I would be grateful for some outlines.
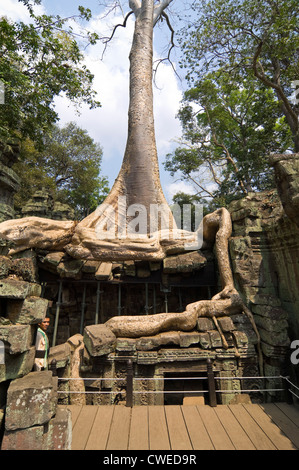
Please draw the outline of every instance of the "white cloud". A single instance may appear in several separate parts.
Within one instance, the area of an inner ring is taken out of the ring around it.
[[[175,194],[179,192],[183,192],[187,194],[194,195],[196,192],[194,188],[190,183],[183,181],[178,181],[170,183],[166,186],[166,190],[167,198],[171,200]]]
[[[120,168],[126,144],[129,94],[129,54],[133,35],[134,23],[133,17],[129,17],[126,28],[118,28],[112,40],[109,43],[102,61],[103,44],[87,47],[84,52],[86,65],[94,75],[94,88],[98,93],[98,99],[101,103],[102,107],[91,111],[87,105],[82,105],[79,117],[74,107],[63,95],[55,99],[55,109],[58,113],[60,118],[60,126],[74,120],[80,126],[87,130],[92,138],[101,144],[104,153],[102,168],[103,174],[109,177],[111,185],[114,181]],[[158,88],[153,87],[156,137],[160,166],[160,173],[162,186],[166,187],[167,182],[171,180],[170,174],[166,174],[161,163],[166,155],[174,148],[173,140],[179,137],[181,132],[179,122],[176,117],[181,97],[181,92],[176,78],[171,66],[164,63],[159,66],[156,81]],[[102,34],[110,35],[114,25],[123,22],[123,17],[114,16],[105,18],[101,15],[93,17],[87,28]],[[1,14],[5,14],[15,20],[29,21],[29,15],[27,9],[16,0],[7,0],[1,7]],[[74,30],[80,26],[72,23]],[[37,11],[44,13],[43,9]]]
[[[103,46],[99,44],[88,48],[85,52],[85,63],[94,75],[94,88],[98,93],[98,98],[103,106],[96,110],[90,110],[84,105],[80,117],[76,116],[73,107],[67,107],[66,100],[62,98],[56,99],[56,109],[59,113],[62,125],[71,120],[75,120],[81,126],[87,129],[92,138],[99,142],[103,148],[104,154],[102,169],[104,174],[108,175],[111,185],[117,175],[120,168],[126,144],[129,96],[129,57],[134,25],[134,20],[129,18],[126,28],[119,28],[109,44],[102,61]],[[174,145],[172,141],[180,135],[180,126],[176,116],[181,98],[181,92],[176,78],[171,66],[160,65],[156,79],[158,88],[153,86],[156,137],[159,159],[163,160],[166,153],[170,152]],[[106,23],[98,17],[93,20],[90,25],[91,29],[98,31],[108,30]],[[114,24],[121,23],[123,18],[114,17]],[[160,164],[161,179],[163,184],[164,171]],[[111,26],[108,31],[111,33]]]
[[[22,21],[26,23],[30,21],[30,16],[28,10],[24,4],[19,2],[15,0],[2,0],[0,10],[0,16],[6,16],[11,19],[15,21]],[[33,8],[37,14],[44,14],[45,12],[43,5],[37,5]]]

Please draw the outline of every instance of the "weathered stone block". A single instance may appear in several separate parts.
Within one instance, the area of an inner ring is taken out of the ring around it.
[[[81,270],[85,262],[86,261],[75,259],[70,259],[72,260],[61,261],[57,267],[57,271],[60,275],[61,277],[66,278],[80,279],[82,275]]]
[[[7,316],[10,321],[14,323],[25,324],[37,324],[43,321],[46,315],[49,302],[49,300],[38,297],[28,297],[23,301],[12,301],[8,303],[7,308]]]
[[[0,340],[9,343],[9,350],[10,354],[17,354],[22,353],[30,349],[31,345],[32,345],[34,332],[32,327],[29,325],[2,325],[0,328]]]
[[[42,424],[48,423],[56,411],[57,399],[57,377],[53,377],[51,371],[42,371],[40,372],[32,372],[22,378],[12,381],[8,389],[7,396],[7,400],[5,424],[5,430],[10,431],[18,429],[23,429]]]
[[[211,345],[212,348],[220,348],[223,346],[221,337],[218,331],[210,331],[209,333]]]
[[[97,270],[100,264],[100,261],[96,261],[88,260],[84,265],[82,268],[82,272],[86,273],[90,273],[94,274]]]
[[[167,332],[164,332],[160,334],[152,336],[144,337],[139,338],[136,342],[136,349],[142,351],[149,351],[164,346],[180,346],[180,333],[176,331],[171,331]],[[187,347],[189,346],[184,346]]]
[[[281,329],[283,330],[277,332],[272,330],[268,331],[262,328],[259,328],[259,333],[262,341],[270,345],[279,347],[284,346],[282,347],[287,347],[290,343],[290,341],[286,329]]]
[[[236,329],[232,320],[230,317],[219,317],[218,320],[219,325],[222,331],[224,332],[228,332],[232,331]]]
[[[248,337],[244,332],[240,331],[233,331],[232,333],[235,339],[237,347],[242,348],[246,348],[248,345]]]
[[[2,443],[1,450],[43,450],[43,446],[44,426],[35,426],[30,428],[12,431],[5,430]]]
[[[17,299],[25,299],[29,293],[30,291],[30,285],[28,282],[15,280],[13,279],[6,279],[0,281],[0,298]]]
[[[197,328],[198,330],[203,332],[214,329],[214,325],[212,320],[208,318],[204,317],[199,317],[197,321]]]
[[[175,331],[170,331],[166,332],[163,332],[159,335],[160,339],[160,345],[163,346],[175,345],[179,346],[180,344],[180,336],[179,332]]]
[[[28,282],[38,282],[38,272],[36,260],[35,258],[20,258],[12,261],[11,267],[11,271],[17,276]]]
[[[11,259],[5,256],[0,256],[0,279],[5,278],[8,276],[11,266],[12,262]]]
[[[51,272],[56,273],[57,273],[57,267],[65,255],[65,253],[63,252],[54,252],[48,254],[41,260],[44,268],[45,269]]]
[[[71,450],[72,438],[72,423],[71,412],[66,408],[57,407],[56,414],[49,422],[47,427],[47,431],[44,435],[43,446],[43,450]]]
[[[196,332],[180,332],[179,337],[180,335],[180,347],[188,348],[189,346],[193,344],[197,344],[199,342],[200,334]]]
[[[280,198],[285,211],[289,218],[295,222],[299,228],[299,224],[298,215],[299,205],[299,154],[280,154],[271,156],[271,161],[274,168],[277,187]]]
[[[36,283],[30,283],[29,288],[29,294],[27,295],[34,297],[40,297],[41,295],[42,288],[40,284]]]
[[[108,280],[111,275],[112,269],[112,263],[108,262],[102,262],[97,270],[95,274],[95,278],[98,280]]]
[[[0,382],[4,382],[8,380],[13,380],[17,378],[22,377],[31,372],[33,368],[35,355],[35,348],[36,347],[32,346],[29,351],[27,351],[21,354],[11,355],[7,352],[5,352],[5,363],[0,365]]]
[[[200,346],[204,349],[209,349],[211,346],[211,342],[210,338],[209,333],[208,333],[203,332],[199,333],[199,342]]]
[[[91,356],[100,356],[111,353],[115,349],[116,341],[116,337],[112,331],[104,325],[98,324],[100,325],[92,325],[85,328],[83,337],[84,339],[84,343],[87,349]]]
[[[1,237],[0,238],[0,255],[4,256],[8,255],[10,249],[14,246],[14,242],[8,240]],[[1,219],[1,215],[0,217]]]
[[[132,352],[136,351],[136,341],[135,339],[127,338],[118,338],[116,344],[116,351],[123,352]]]
[[[276,333],[280,333],[283,331],[287,331],[288,327],[288,322],[286,319],[278,320],[273,319],[270,315],[270,317],[255,315],[254,318],[257,326],[269,331],[270,332],[272,331]]]
[[[65,367],[70,361],[71,350],[71,346],[67,343],[64,343],[50,348],[49,356],[48,360],[50,365],[52,360],[56,360],[56,367],[59,368]]]
[[[136,349],[139,351],[148,351],[159,348],[160,344],[160,339],[159,335],[156,336],[142,337],[136,340]]]
[[[125,275],[134,277],[136,274],[136,270],[134,261],[129,261],[131,260],[124,262],[124,267]]]

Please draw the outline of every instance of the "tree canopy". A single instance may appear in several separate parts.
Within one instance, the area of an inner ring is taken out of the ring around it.
[[[203,74],[224,68],[233,75],[236,71],[244,74],[253,73],[257,80],[273,90],[280,104],[282,112],[285,116],[292,133],[294,142],[294,150],[299,152],[299,141],[298,100],[292,100],[294,82],[299,78],[299,4],[297,0],[229,0],[225,2],[218,0],[203,0],[192,2],[192,8],[195,13],[195,20],[190,21],[188,27],[184,29],[181,39],[182,48],[184,52],[183,64],[188,68],[188,80],[197,80],[198,73]]]
[[[212,199],[220,205],[225,205],[234,198],[246,195],[250,191],[263,190],[273,186],[273,173],[268,161],[269,152],[285,151],[292,147],[292,136],[289,128],[281,114],[280,107],[272,90],[255,81],[253,77],[239,75],[236,83],[236,74],[232,76],[224,70],[220,70],[207,74],[196,82],[193,87],[185,92],[183,103],[178,115],[183,129],[183,138],[179,147],[167,157],[164,165],[167,170],[181,179],[192,183],[197,197]]]
[[[85,217],[101,203],[108,192],[108,183],[106,178],[101,175],[102,150],[99,144],[95,143],[86,131],[71,122],[63,128],[54,125],[50,135],[46,136],[42,151],[37,151],[31,140],[27,139],[22,145],[21,158],[14,168],[21,180],[21,187],[15,198],[15,209],[20,212],[25,202],[29,200],[36,190],[43,190],[51,196],[53,200],[68,204],[74,209],[77,220]]]
[[[73,102],[78,104],[85,102],[92,108],[100,105],[92,88],[93,75],[83,63],[83,57],[77,38],[68,22],[71,18],[61,18],[60,16],[36,15],[34,11],[34,4],[40,4],[42,0],[18,0],[28,8],[31,20],[29,24],[20,21],[14,22],[4,16],[0,16],[0,81],[4,87],[5,93],[5,103],[0,106],[0,140],[4,146],[28,137],[38,144],[42,144],[45,133],[50,126],[58,120],[58,116],[52,103],[56,95],[63,93]],[[90,14],[89,10],[80,6],[76,20],[90,20]],[[97,35],[87,33],[85,39],[91,43],[96,41]]]

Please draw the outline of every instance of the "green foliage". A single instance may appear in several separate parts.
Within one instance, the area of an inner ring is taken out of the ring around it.
[[[257,82],[252,78],[228,74],[223,69],[203,77],[196,82],[194,87],[186,91],[179,115],[183,130],[183,145],[166,157],[165,169],[184,180],[188,180],[194,184],[197,195],[204,199],[207,204],[227,205],[231,200],[245,195],[250,191],[257,191],[267,189],[273,185],[273,173],[268,161],[268,156],[271,152],[286,151],[292,146],[292,138],[290,130],[281,116],[280,108],[272,90]]]
[[[224,2],[217,0],[202,0],[192,2],[192,7],[196,16],[196,21],[190,22],[187,28],[182,31],[181,42],[184,53],[183,65],[189,70],[187,76],[191,83],[198,81],[198,74],[202,77],[206,74],[223,69],[232,74],[236,72],[245,76],[254,74],[256,80],[273,89],[293,135],[295,152],[299,150],[299,139],[298,104],[294,103],[290,97],[294,92],[292,82],[299,79],[299,5],[298,0],[228,0]]]
[[[267,189],[273,185],[273,173],[268,162],[268,154],[299,150],[299,107],[291,98],[294,93],[293,82],[299,78],[299,0],[229,0],[225,2],[218,0],[200,0],[191,3],[194,15],[189,17],[189,24],[181,30],[180,41],[183,52],[181,67],[185,67],[190,88],[185,94],[179,116],[183,129],[183,138],[180,147],[166,157],[165,168],[184,181],[188,180],[193,184],[195,193],[209,209],[227,205],[232,199],[241,197],[249,192]]]
[[[21,0],[28,8],[32,23],[14,22],[7,18],[0,15],[0,79],[5,87],[5,104],[0,106],[0,141],[5,144],[27,137],[40,145],[43,141],[43,137],[48,128],[59,119],[52,102],[56,96],[62,93],[79,106],[83,101],[92,108],[101,105],[95,98],[95,93],[92,89],[93,76],[82,62],[83,56],[76,38],[68,24],[68,19],[63,19],[58,16],[36,15],[32,4],[40,1]],[[90,18],[89,11],[81,8],[76,18],[86,20]],[[93,35],[87,35],[86,40],[93,43],[98,39]]]
[[[102,150],[99,144],[95,143],[85,130],[81,129],[74,123],[70,123],[62,129],[54,125],[50,134],[45,138],[43,151],[37,150],[29,139],[23,143],[21,157],[21,161],[16,164],[14,168],[21,178],[21,187],[15,198],[15,211],[20,211],[24,205],[32,196],[36,190],[44,190],[51,195],[54,200],[69,204],[75,210],[76,218],[81,219],[85,217],[103,201],[109,190],[107,179],[100,175],[101,170]]]

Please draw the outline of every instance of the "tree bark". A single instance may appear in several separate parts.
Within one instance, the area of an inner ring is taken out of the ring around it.
[[[141,205],[147,210],[147,217],[146,232],[149,233],[150,221],[150,204],[163,204],[162,217],[166,224],[169,220],[173,226],[173,218],[162,190],[160,181],[154,122],[152,81],[153,53],[153,31],[154,23],[157,19],[153,0],[143,0],[142,3],[130,2],[136,17],[134,35],[130,55],[130,95],[128,115],[128,133],[127,142],[121,169],[109,194],[104,203],[113,207],[117,216],[116,226],[120,228],[120,221],[123,221],[127,213],[127,208],[135,204]],[[94,228],[99,223],[102,213],[96,210],[80,223],[78,227]],[[118,204],[121,197],[126,204]]]

